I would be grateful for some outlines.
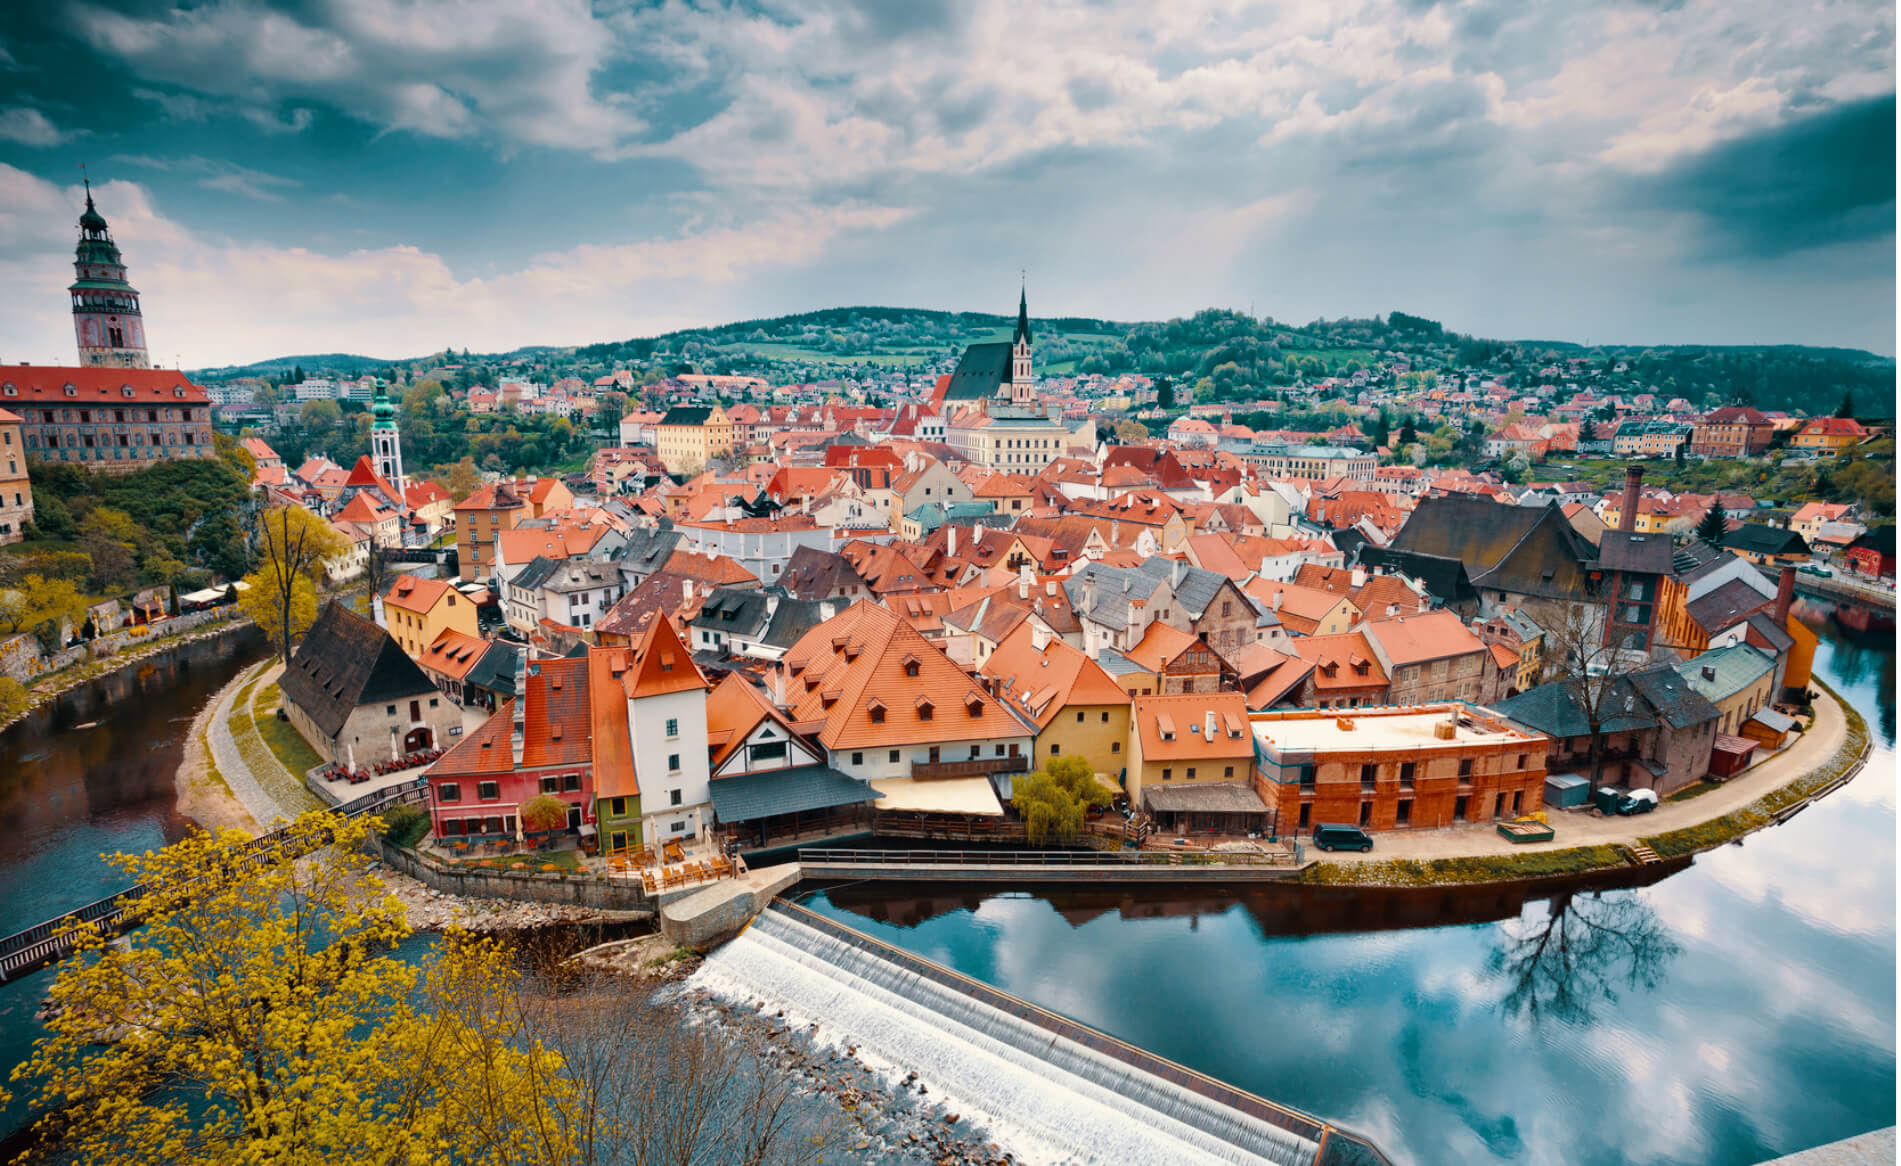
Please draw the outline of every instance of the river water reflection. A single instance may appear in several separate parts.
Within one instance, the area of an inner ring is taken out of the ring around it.
[[[1817,669],[1867,716],[1882,746],[1856,781],[1783,825],[1659,874],[1652,885],[1569,883],[1536,889],[1372,892],[1270,887],[1232,895],[1083,892],[1044,895],[856,887],[810,896],[806,904],[873,934],[1212,1075],[1359,1129],[1400,1161],[1423,1163],[1747,1163],[1895,1123],[1895,870],[1894,657],[1891,631],[1856,636],[1813,609],[1806,614],[1825,632]]]

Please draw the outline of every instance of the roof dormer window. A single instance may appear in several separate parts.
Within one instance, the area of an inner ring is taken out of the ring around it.
[[[869,718],[872,723],[879,724],[885,723],[886,715],[886,707],[882,701],[874,698],[867,707]]]
[[[70,384],[64,385],[64,392],[67,397],[76,397],[77,393],[76,387]]]
[[[135,396],[135,389],[129,385],[123,385],[121,390],[123,398],[131,398]]]
[[[173,391],[175,398],[183,398],[186,394],[184,388],[181,386],[174,386]]]
[[[916,704],[919,720],[929,721],[934,719],[934,703],[927,697],[920,697]]]
[[[903,660],[903,668],[907,678],[918,678],[921,671],[921,663],[915,655],[907,655]]]

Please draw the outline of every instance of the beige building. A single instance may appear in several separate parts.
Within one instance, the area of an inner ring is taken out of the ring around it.
[[[0,544],[16,542],[23,538],[24,527],[33,517],[33,501],[24,458],[21,417],[0,407]]]
[[[713,459],[731,455],[734,449],[733,423],[721,406],[710,407],[673,407],[654,426],[656,451],[669,474],[690,475],[701,473]]]
[[[1071,439],[1069,431],[1047,416],[1032,410],[996,405],[972,407],[950,418],[946,428],[946,444],[968,463],[994,470],[1033,476],[1065,453]]]

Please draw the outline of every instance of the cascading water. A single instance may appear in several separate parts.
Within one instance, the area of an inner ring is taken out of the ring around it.
[[[817,1022],[816,1038],[834,1046],[850,1042],[891,1065],[915,1069],[945,1101],[981,1122],[1022,1160],[1127,1166],[1223,1163],[1301,1166],[1316,1161],[1317,1141],[1219,1102],[1076,1041],[777,909],[764,912],[743,934],[711,955],[689,983],[724,999],[784,1011],[789,1022]]]

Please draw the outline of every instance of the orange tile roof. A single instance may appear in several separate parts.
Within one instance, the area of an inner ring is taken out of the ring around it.
[[[1140,740],[1143,762],[1241,758],[1253,758],[1253,740],[1247,726],[1247,707],[1242,693],[1230,691],[1217,693],[1135,696],[1133,719]],[[1212,739],[1203,735],[1208,712],[1215,715],[1215,732]]]
[[[1368,633],[1376,638],[1396,667],[1485,650],[1484,645],[1454,611],[1442,610],[1423,614],[1371,621],[1364,626]]]
[[[424,650],[416,662],[427,670],[454,680],[462,680],[491,646],[489,641],[451,629],[444,629]]]
[[[862,600],[839,615],[809,630],[786,654],[783,661],[786,702],[795,721],[823,721],[818,737],[829,749],[897,746],[1028,734],[1027,729],[936,646],[896,613]]]
[[[587,763],[591,758],[586,659],[574,657],[531,661],[526,667],[527,702],[524,721],[523,768]]]
[[[731,557],[715,554],[702,554],[682,548],[673,552],[663,570],[669,574],[716,586],[743,587],[759,587],[760,580]]]
[[[1390,679],[1363,632],[1357,631],[1295,638],[1290,645],[1298,655],[1313,666],[1312,681],[1316,692],[1323,694],[1338,689],[1356,689],[1390,686]]]
[[[506,701],[480,725],[448,750],[429,768],[430,779],[510,772],[514,769],[511,742],[512,719],[514,700]]]
[[[120,403],[128,400],[145,403],[182,401],[202,404],[209,400],[205,389],[190,382],[179,370],[91,367],[0,365],[0,385],[14,390],[6,395],[23,403],[38,404],[76,400],[86,403]],[[71,397],[65,393],[68,386],[76,390]]]
[[[1129,659],[1151,672],[1160,673],[1176,658],[1198,642],[1196,636],[1156,620],[1149,625],[1141,639],[1125,653]]]
[[[336,520],[368,525],[372,525],[387,521],[398,516],[395,511],[379,502],[367,492],[359,492],[353,496],[340,513],[336,516]]]
[[[419,614],[425,614],[434,608],[446,595],[456,591],[448,582],[436,579],[424,579],[405,573],[396,577],[384,597],[384,605]]]
[[[1046,727],[1065,707],[1128,704],[1129,696],[1097,662],[1057,637],[1051,636],[1040,651],[1036,648],[1036,633],[1030,626],[1019,626],[999,643],[980,673],[996,682],[995,690],[1005,702],[1034,719],[1039,729]]]
[[[706,709],[707,732],[712,753],[711,764],[716,769],[728,759],[765,720],[774,720],[789,736],[798,737],[789,719],[776,708],[760,690],[739,672],[731,672],[708,694]]]
[[[628,667],[632,649],[619,647],[592,647],[586,657],[588,681],[588,702],[596,797],[638,797],[641,793],[634,768],[623,678]]]

